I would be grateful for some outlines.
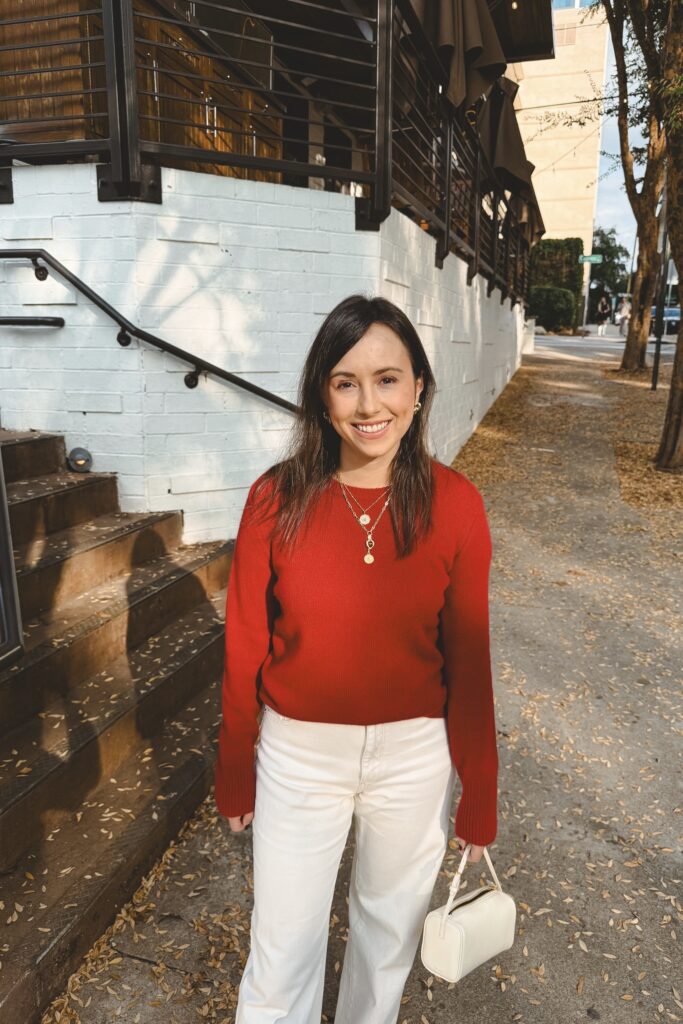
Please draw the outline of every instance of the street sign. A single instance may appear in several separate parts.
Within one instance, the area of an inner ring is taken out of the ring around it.
[[[584,263],[599,264],[603,262],[603,254],[594,254],[585,256],[583,255],[579,257],[579,263]]]

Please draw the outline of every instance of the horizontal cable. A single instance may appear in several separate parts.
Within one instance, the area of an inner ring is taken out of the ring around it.
[[[252,67],[262,70],[285,73],[306,78],[312,78],[316,81],[349,86],[357,88],[376,90],[374,84],[365,84],[352,80],[347,80],[314,73],[309,70],[299,70],[283,65],[265,64],[261,62],[232,57],[229,53],[221,54],[214,51],[195,50],[179,44],[167,44],[146,38],[135,36],[135,42],[150,46],[156,49],[169,50],[176,54],[181,53],[196,57],[205,57],[242,67]]]
[[[285,142],[309,146],[310,144],[303,140],[289,136],[259,134],[248,130],[235,129],[225,126],[183,121],[140,113],[140,120],[163,124],[170,124],[182,127],[195,129],[206,133],[210,136],[222,136],[226,135],[246,138],[270,145],[277,145]],[[351,153],[367,154],[367,150],[362,148],[337,146],[331,147]]]
[[[91,15],[101,15],[103,10],[100,8],[81,11],[77,11],[61,12],[53,14],[45,14],[28,18],[6,19],[0,19],[0,28],[11,27],[23,24],[40,24],[52,21],[83,17]]]
[[[282,111],[259,110],[255,108],[226,106],[222,104],[211,102],[211,108],[216,107],[219,113],[244,113],[257,118],[269,117],[304,124],[321,124],[324,122],[315,122],[310,118],[294,116]],[[183,104],[189,104],[206,108],[207,99],[188,99],[165,93],[157,93],[146,90],[138,90],[138,95],[159,99],[164,99]],[[352,131],[363,134],[374,134],[374,128],[364,128],[343,122],[342,124],[333,126],[345,131]]]
[[[361,104],[336,100],[321,99],[298,92],[289,92],[281,89],[273,90],[261,85],[252,82],[246,83],[231,79],[227,81],[223,79],[211,78],[196,72],[189,72],[170,69],[142,63],[137,63],[137,69],[153,71],[170,77],[175,80],[182,78],[197,81],[207,85],[217,85],[232,88],[239,88],[257,94],[263,94],[272,101],[276,101],[283,97],[295,99],[301,101],[311,100],[322,106],[329,106],[335,108],[349,108],[357,110],[364,110],[374,114],[375,105],[367,106]],[[276,73],[283,73],[281,69],[276,69]]]
[[[14,76],[27,76],[39,74],[58,73],[75,70],[84,70],[105,67],[105,63],[103,62],[85,63],[75,65],[57,66],[49,66],[41,68],[33,68],[5,71],[0,71],[0,78]]]
[[[0,120],[0,126],[11,127],[15,125],[40,124],[41,130],[49,131],[60,130],[59,126],[52,128],[45,124],[46,116],[41,117],[36,117],[20,119]],[[58,120],[61,123],[69,121],[89,120],[93,119],[108,118],[108,112],[102,112],[100,113],[81,113],[73,115],[65,115],[50,113],[48,116],[52,119]]]
[[[315,3],[310,0],[289,0],[289,2],[317,10],[325,14],[332,14],[364,21],[374,24],[377,18],[363,15],[360,19],[358,15],[343,9],[337,10],[328,6]],[[240,9],[227,7],[223,3],[211,2],[211,0],[196,0],[196,3],[203,7],[212,9],[224,13],[233,13],[243,15],[247,13],[255,17],[263,17],[251,11],[245,12],[244,8]]]
[[[62,92],[33,94],[23,95],[19,94],[12,96],[0,96],[0,103],[4,103],[33,100],[45,100],[51,98],[61,98],[77,96],[84,96],[107,92],[106,87],[95,87],[88,89],[69,90]]]
[[[177,145],[149,140],[140,140],[143,152],[154,155],[169,155],[176,159],[203,162],[229,166],[252,167],[262,170],[286,173],[293,173],[301,176],[334,178],[362,183],[373,183],[375,174],[371,171],[364,171],[325,165],[305,164],[285,159],[254,157],[243,154],[198,149],[188,146]]]
[[[37,40],[33,40],[23,43],[14,43],[0,46],[0,52],[16,52],[27,49],[41,49],[49,47],[77,45],[99,41],[103,41],[104,35],[96,35],[94,36],[82,36],[64,40],[60,39],[43,41]]]
[[[317,33],[329,38],[336,38],[367,46],[374,50],[376,43],[361,36],[354,36],[330,31],[320,27],[293,22],[275,18],[256,15],[249,15],[245,10],[241,12],[250,20],[261,22],[268,27],[272,24],[280,25]],[[202,25],[200,21],[170,18],[164,15],[154,15],[140,11],[135,11],[135,17],[147,21],[151,21],[186,28],[190,27],[196,31],[206,32],[211,34],[232,36],[236,38],[257,38],[255,37],[246,37],[239,33],[234,33],[228,30]],[[258,41],[267,45],[271,45],[271,40],[259,38]],[[284,45],[274,40],[274,45],[280,47]],[[285,48],[296,49],[296,47],[289,45]]]

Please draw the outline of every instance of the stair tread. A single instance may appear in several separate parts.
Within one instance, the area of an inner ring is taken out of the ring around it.
[[[232,542],[208,541],[178,547],[153,560],[130,568],[119,576],[106,580],[63,605],[49,610],[24,623],[24,644],[26,655],[40,656],[36,648],[44,648],[47,654],[63,646],[67,646],[72,640],[98,628],[106,621],[120,614],[126,614],[131,605],[162,585],[193,571],[207,561],[231,550]],[[23,662],[0,675],[0,683],[23,666]]]
[[[6,905],[0,921],[4,968],[0,973],[0,997],[31,963],[37,963],[94,901],[107,882],[102,866],[135,856],[139,845],[125,836],[133,823],[147,833],[153,829],[172,801],[179,773],[195,763],[197,774],[213,763],[216,732],[220,718],[220,680],[214,679],[174,718],[167,721],[154,740],[141,740],[140,747],[116,772],[116,777],[102,780],[61,826],[44,836],[42,843],[22,856],[14,870],[0,878],[0,900]]]
[[[8,483],[6,487],[8,502],[10,506],[23,502],[41,498],[69,490],[86,487],[101,480],[116,478],[116,473],[91,473],[85,474],[62,470],[57,472]]]
[[[210,642],[223,627],[226,592],[224,588],[133,650],[126,653],[70,690],[66,703],[60,696],[54,697],[37,716],[5,736],[0,743],[0,811],[6,809],[41,783],[57,764],[65,761],[79,749],[103,734],[115,720],[138,704],[143,696],[156,686],[160,686],[181,665],[189,662],[203,644]],[[67,731],[63,727],[70,712],[72,719]]]
[[[15,566],[18,577],[27,572],[50,565],[109,542],[130,533],[142,526],[150,526],[178,515],[178,512],[171,511],[155,512],[123,512],[119,511],[98,516],[87,522],[60,530],[14,549]]]
[[[0,428],[0,445],[18,443],[46,438],[57,438],[61,439],[62,435],[46,432],[30,430],[25,431]]]

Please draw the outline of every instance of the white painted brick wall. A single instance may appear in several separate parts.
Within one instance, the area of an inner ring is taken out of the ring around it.
[[[0,237],[4,248],[45,248],[140,327],[294,402],[304,356],[321,321],[338,301],[352,293],[381,294],[400,305],[415,323],[432,363],[439,387],[431,423],[432,446],[439,459],[450,462],[520,364],[523,316],[495,291],[489,299],[482,278],[467,286],[465,263],[451,254],[440,271],[434,264],[434,240],[395,209],[378,232],[355,232],[354,200],[346,195],[163,169],[163,204],[97,203],[95,166],[75,165],[13,168],[15,203],[1,208]],[[208,377],[191,391],[182,380],[188,368],[171,356],[135,340],[125,349],[116,342],[118,327],[73,288],[53,276],[39,283],[28,263],[0,263],[2,315],[60,315],[66,328],[0,328],[0,423],[7,428],[48,430],[65,434],[67,447],[84,446],[92,452],[95,470],[117,472],[123,510],[184,510],[185,542],[234,536],[250,482],[284,453],[292,417],[260,399]]]

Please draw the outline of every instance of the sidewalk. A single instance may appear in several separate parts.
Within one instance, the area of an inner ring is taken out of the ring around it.
[[[513,948],[454,987],[429,976],[416,955],[398,1024],[491,1024],[601,1021],[612,1024],[683,1020],[681,982],[680,797],[674,781],[681,778],[677,709],[683,651],[681,595],[683,591],[683,479],[651,470],[642,454],[653,454],[664,413],[671,367],[663,373],[657,393],[648,392],[645,377],[617,374],[612,363],[552,353],[529,356],[454,463],[478,485],[486,500],[493,540],[491,629],[500,749],[500,830],[490,852],[502,882],[518,903],[518,934]],[[251,831],[233,835],[208,799],[71,981],[67,993],[53,1004],[42,1023],[188,1024],[198,1020],[232,1022],[241,970],[248,954],[251,905]],[[352,832],[342,862],[331,920],[323,1020],[332,1021],[347,931],[347,890],[353,847]],[[443,904],[458,857],[448,850],[431,906]],[[480,864],[465,871],[468,886],[478,885]]]

